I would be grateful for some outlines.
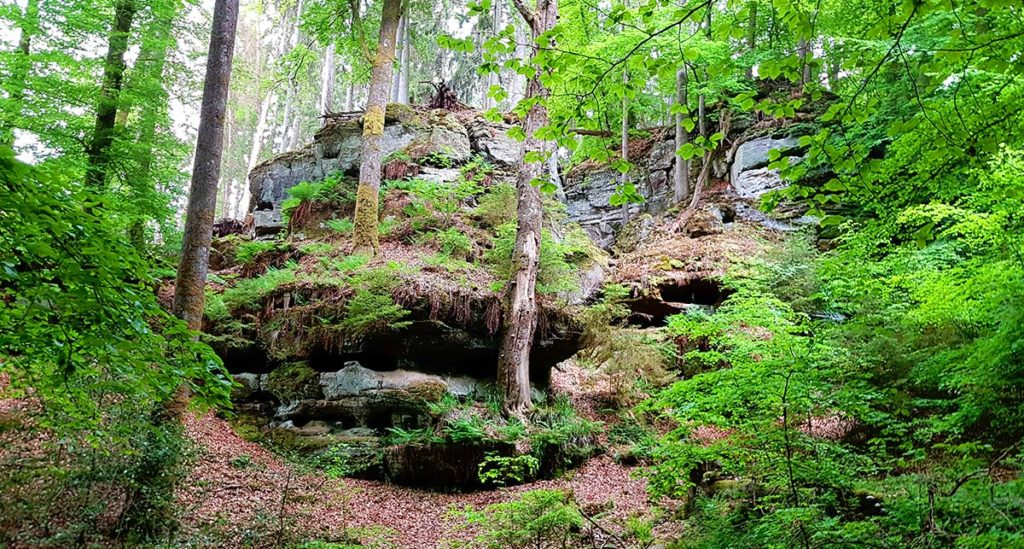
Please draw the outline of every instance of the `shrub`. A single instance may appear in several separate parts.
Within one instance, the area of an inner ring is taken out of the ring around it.
[[[535,478],[539,470],[540,462],[536,457],[528,454],[510,457],[506,457],[491,453],[478,465],[478,479],[485,485],[501,486],[521,484]]]
[[[453,511],[449,514],[462,519],[476,534],[471,542],[452,542],[453,547],[484,547],[490,549],[537,549],[572,547],[571,538],[583,525],[583,518],[574,503],[565,492],[554,490],[534,490],[523,494],[519,499],[510,502],[490,505],[479,511],[469,508]]]
[[[442,252],[452,257],[462,259],[466,259],[471,255],[473,244],[469,237],[457,228],[449,228],[438,232],[434,236]]]

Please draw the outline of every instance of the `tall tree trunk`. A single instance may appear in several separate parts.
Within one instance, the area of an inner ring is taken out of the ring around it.
[[[379,248],[378,221],[378,199],[381,177],[382,150],[381,145],[385,122],[385,112],[395,55],[395,42],[402,4],[402,0],[384,0],[378,46],[373,66],[366,106],[363,118],[363,137],[361,149],[360,173],[355,206],[353,239],[356,251],[375,255]]]
[[[624,162],[628,162],[629,142],[628,136],[629,124],[629,109],[628,98],[625,92],[625,87],[628,86],[628,73],[623,70],[623,79],[624,89],[621,106],[620,144],[621,152],[621,158]],[[623,202],[621,211],[623,227],[630,221],[629,208],[629,202]],[[620,187],[624,188],[627,184],[629,180],[629,171],[620,174]]]
[[[685,65],[676,72],[676,102],[682,110],[675,115],[675,145],[677,151],[689,142],[689,136],[683,124],[684,117],[689,115],[687,105],[688,99],[687,94],[688,82],[687,69]],[[684,159],[677,153],[675,157],[674,184],[674,200],[678,203],[683,201],[689,196],[689,179],[690,163],[689,159]]]
[[[167,92],[164,86],[164,75],[168,51],[173,43],[173,24],[178,14],[178,4],[171,4],[167,11],[155,14],[152,36],[142,44],[137,65],[138,71],[143,77],[142,87],[158,91],[157,97],[151,97],[143,106],[139,139],[142,144],[148,148],[148,153],[141,158],[137,180],[131,183],[138,188],[135,192],[139,201],[136,214],[143,209],[145,194],[156,192],[152,171],[152,162],[156,149],[156,129],[158,120],[167,109]],[[132,223],[129,229],[129,238],[135,248],[141,253],[145,250],[145,219],[137,217]]]
[[[698,98],[698,116],[699,132],[702,137],[707,138],[706,109],[706,93],[702,92]],[[712,10],[714,3],[708,5],[704,24],[705,28],[705,35],[709,43],[712,39]],[[703,87],[707,88],[709,81],[709,76],[706,65],[703,69]]]
[[[404,30],[403,46],[401,53],[399,64],[400,70],[400,76],[397,102],[403,104],[409,104],[410,100],[409,95],[409,85],[411,65],[411,32],[407,15],[403,26]]]
[[[513,273],[508,285],[502,337],[497,370],[497,382],[503,393],[503,409],[507,415],[522,416],[531,406],[529,379],[529,357],[536,328],[539,309],[536,294],[536,281],[539,265],[543,211],[540,190],[532,182],[543,172],[543,164],[536,162],[526,162],[528,152],[543,152],[554,148],[536,136],[537,130],[548,124],[548,113],[543,102],[549,95],[549,90],[541,83],[539,70],[528,81],[525,94],[527,99],[537,98],[527,113],[523,125],[526,138],[523,143],[516,183],[518,201],[517,210],[518,223],[513,258]],[[531,58],[538,53],[537,38],[554,27],[558,16],[557,0],[538,0],[536,9],[527,6],[524,0],[514,0],[516,7],[529,27],[531,35]]]
[[[398,102],[401,76],[401,60],[400,55],[404,48],[404,31],[407,24],[407,18],[403,16],[399,21],[398,28],[396,32],[396,48],[398,64],[397,68],[392,76],[392,81],[390,95],[390,102]]]
[[[237,202],[234,206],[235,217],[243,217],[248,210],[248,202],[251,195],[247,179],[249,174],[255,167],[257,163],[264,144],[264,137],[267,128],[269,111],[275,96],[272,91],[267,91],[267,94],[261,103],[259,115],[256,128],[254,132],[252,145],[250,151],[247,162],[247,169],[245,175],[246,179],[243,183],[239,198]]]
[[[756,48],[757,28],[757,13],[758,5],[757,0],[751,0],[748,4],[748,15],[746,45],[749,52],[754,52]],[[753,80],[753,66],[751,65],[746,68],[746,77]]]
[[[31,45],[32,37],[38,33],[39,21],[39,0],[28,0],[20,25],[20,34],[15,59],[13,63],[10,85],[8,89],[10,104],[3,116],[6,118],[0,128],[0,144],[9,147],[13,147],[14,141],[14,130],[22,115],[24,95],[26,83],[31,67]]]
[[[223,151],[226,108],[238,15],[238,0],[216,0],[206,71],[193,171],[187,208],[182,253],[177,274],[173,307],[174,314],[185,321],[190,329],[199,330],[202,325],[205,287],[221,160]]]
[[[345,111],[348,112],[352,112],[355,107],[355,89],[356,85],[354,81],[350,81],[346,94]],[[352,78],[351,70],[348,78]]]
[[[800,59],[801,67],[801,88],[805,87],[811,80],[811,67],[809,62],[810,58],[810,41],[804,37],[798,40],[798,55]]]
[[[91,143],[88,149],[88,163],[85,180],[86,187],[96,191],[102,191],[105,187],[107,166],[109,159],[109,148],[113,142],[119,97],[126,65],[124,57],[127,50],[129,35],[136,9],[134,0],[118,0],[115,10],[115,20],[108,41],[108,49],[104,65],[104,77],[97,108],[96,121]]]
[[[336,76],[335,59],[335,51],[333,43],[328,45],[325,49],[323,65],[321,75],[321,89],[319,105],[319,110],[321,114],[327,114],[333,110],[333,100]]]

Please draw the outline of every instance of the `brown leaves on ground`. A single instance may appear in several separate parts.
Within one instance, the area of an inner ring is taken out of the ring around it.
[[[392,532],[394,542],[400,547],[437,548],[443,539],[461,536],[456,519],[447,516],[450,508],[478,507],[513,500],[526,491],[540,489],[570,489],[581,508],[612,508],[605,522],[623,521],[629,516],[650,512],[644,480],[633,478],[633,469],[614,464],[608,456],[594,458],[569,477],[498,490],[460,494],[444,494],[396,486],[376,481],[326,478],[317,474],[299,474],[262,446],[240,439],[225,421],[208,414],[200,418],[190,417],[186,424],[187,435],[198,445],[198,458],[178,495],[182,510],[184,535],[199,538],[217,531],[217,544],[223,546],[250,544],[257,546],[278,544],[289,531],[298,538],[343,539],[346,530],[382,527]]]

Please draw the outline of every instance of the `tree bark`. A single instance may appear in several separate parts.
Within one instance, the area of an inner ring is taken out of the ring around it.
[[[185,321],[190,329],[199,330],[202,325],[205,287],[221,160],[223,151],[226,108],[238,15],[238,0],[216,0],[206,71],[193,171],[187,208],[182,254],[178,268],[173,305],[174,314]]]
[[[384,0],[377,53],[374,60],[366,107],[364,112],[359,181],[355,207],[353,240],[357,252],[375,255],[379,249],[378,220],[378,199],[381,177],[382,150],[381,145],[385,122],[385,110],[392,78],[397,30],[401,13],[401,0]]]
[[[809,62],[810,54],[810,41],[805,38],[801,38],[798,42],[798,54],[801,64],[801,88],[805,87],[811,80],[811,67]]]
[[[622,99],[621,110],[620,142],[621,154],[621,158],[624,162],[628,162],[629,143],[628,134],[629,124],[628,120],[629,116],[629,109],[628,98],[625,92],[625,88],[628,84],[628,72],[623,70],[623,78],[624,90]],[[623,226],[627,225],[630,219],[628,202],[623,202],[621,212]],[[624,172],[620,174],[620,187],[624,188],[628,182],[628,172]]]
[[[539,265],[543,211],[540,190],[532,182],[544,172],[542,163],[525,161],[528,152],[544,152],[552,147],[536,137],[537,130],[548,124],[548,114],[544,102],[550,91],[539,81],[540,70],[527,82],[525,98],[540,98],[530,108],[523,123],[526,138],[523,144],[516,184],[518,201],[517,210],[518,223],[513,259],[513,275],[508,285],[502,337],[499,352],[497,382],[502,391],[504,412],[511,416],[522,416],[531,406],[529,379],[529,357],[537,324],[538,306],[536,291],[536,281]],[[529,27],[532,36],[531,57],[538,53],[537,37],[555,26],[558,14],[557,0],[538,0],[535,10],[526,5],[523,0],[514,0],[516,7]]]
[[[136,11],[134,0],[118,0],[115,9],[115,20],[108,41],[108,49],[104,65],[104,77],[97,106],[96,121],[92,138],[88,151],[88,163],[85,179],[86,187],[95,191],[102,191],[105,187],[107,165],[109,161],[109,150],[114,138],[118,103],[126,65],[124,57],[128,47],[129,34]]]
[[[689,142],[689,136],[684,126],[683,122],[688,110],[686,106],[688,101],[687,95],[688,83],[687,69],[685,65],[676,72],[676,102],[683,110],[675,115],[675,145],[677,151]],[[678,203],[683,201],[689,196],[689,179],[690,163],[689,159],[684,159],[677,153],[675,157],[674,184],[674,201]]]
[[[758,5],[757,0],[751,0],[748,4],[748,17],[746,43],[748,51],[752,53],[756,50],[757,27],[757,13]],[[751,65],[746,68],[745,74],[748,79],[753,79],[753,66]]]
[[[396,58],[398,62],[397,70],[395,70],[392,79],[390,98],[390,102],[399,102],[399,95],[401,75],[402,70],[401,63],[401,54],[404,50],[405,28],[407,24],[407,18],[403,16],[399,21],[398,28],[396,32]]]
[[[409,95],[409,86],[411,63],[411,38],[409,21],[406,15],[404,27],[403,47],[401,53],[399,64],[400,70],[400,76],[397,102],[403,104],[409,104],[410,100]]]
[[[321,114],[327,114],[333,110],[333,99],[336,75],[335,62],[335,52],[333,43],[328,45],[325,49],[323,65],[321,75],[321,91],[319,105],[319,110]]]
[[[39,0],[28,0],[20,25],[20,34],[15,59],[13,63],[9,92],[10,105],[5,114],[9,119],[4,121],[3,126],[0,130],[0,144],[9,147],[13,147],[14,141],[14,131],[21,117],[26,83],[31,67],[31,45],[32,37],[38,33],[39,21]]]

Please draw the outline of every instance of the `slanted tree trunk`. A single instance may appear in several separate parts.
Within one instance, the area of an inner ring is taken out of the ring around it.
[[[118,103],[126,65],[124,57],[128,47],[129,34],[136,11],[134,0],[118,0],[115,9],[115,20],[108,41],[108,49],[104,65],[104,76],[97,108],[95,127],[88,150],[88,164],[85,179],[86,187],[96,191],[102,191],[105,187],[107,165],[109,161],[109,150],[114,138]]]
[[[12,64],[10,86],[8,90],[10,105],[5,114],[6,119],[0,129],[0,144],[9,147],[13,147],[14,141],[14,130],[22,113],[25,88],[31,67],[31,45],[32,37],[38,33],[39,21],[39,0],[28,0],[20,25],[20,35],[15,58]]]
[[[688,82],[687,69],[685,65],[676,72],[676,102],[683,109],[675,115],[675,145],[677,151],[689,142],[689,135],[684,126],[684,117],[688,115],[687,103],[688,99],[687,94]],[[689,179],[690,163],[689,159],[684,159],[677,153],[675,159],[674,182],[674,201],[678,203],[683,201],[689,196]]]
[[[381,166],[382,156],[381,143],[384,131],[386,106],[394,61],[396,36],[402,4],[401,0],[384,0],[378,47],[374,60],[366,107],[363,119],[363,138],[361,147],[360,176],[355,206],[353,239],[356,251],[375,255],[379,249],[378,220],[378,199],[381,177]]]
[[[536,282],[539,266],[543,210],[540,190],[532,182],[543,173],[543,164],[536,162],[526,162],[528,152],[544,152],[553,147],[536,137],[537,130],[548,123],[548,114],[543,101],[550,92],[541,82],[539,69],[527,83],[525,95],[527,99],[537,98],[542,100],[533,104],[527,113],[523,125],[526,138],[523,143],[516,183],[518,203],[517,210],[518,225],[512,261],[512,278],[508,283],[502,338],[499,351],[497,382],[503,394],[503,408],[505,413],[512,416],[522,416],[531,406],[529,379],[529,359],[539,311],[536,293]],[[557,0],[537,0],[536,10],[530,7],[522,0],[514,0],[516,7],[529,27],[531,35],[531,57],[538,53],[536,38],[556,25],[558,15]]]
[[[173,4],[164,12],[156,13],[151,36],[142,44],[137,65],[144,89],[158,92],[143,105],[140,124],[139,141],[148,148],[148,153],[141,158],[138,177],[131,183],[138,188],[135,192],[140,204],[136,206],[137,212],[143,209],[142,204],[145,200],[145,195],[156,192],[152,171],[152,161],[155,153],[156,129],[158,121],[167,109],[167,93],[164,83],[164,75],[168,51],[173,43],[172,33],[174,21],[178,14],[177,4]],[[145,219],[137,217],[132,223],[129,229],[129,238],[133,245],[142,254],[145,250]]]

